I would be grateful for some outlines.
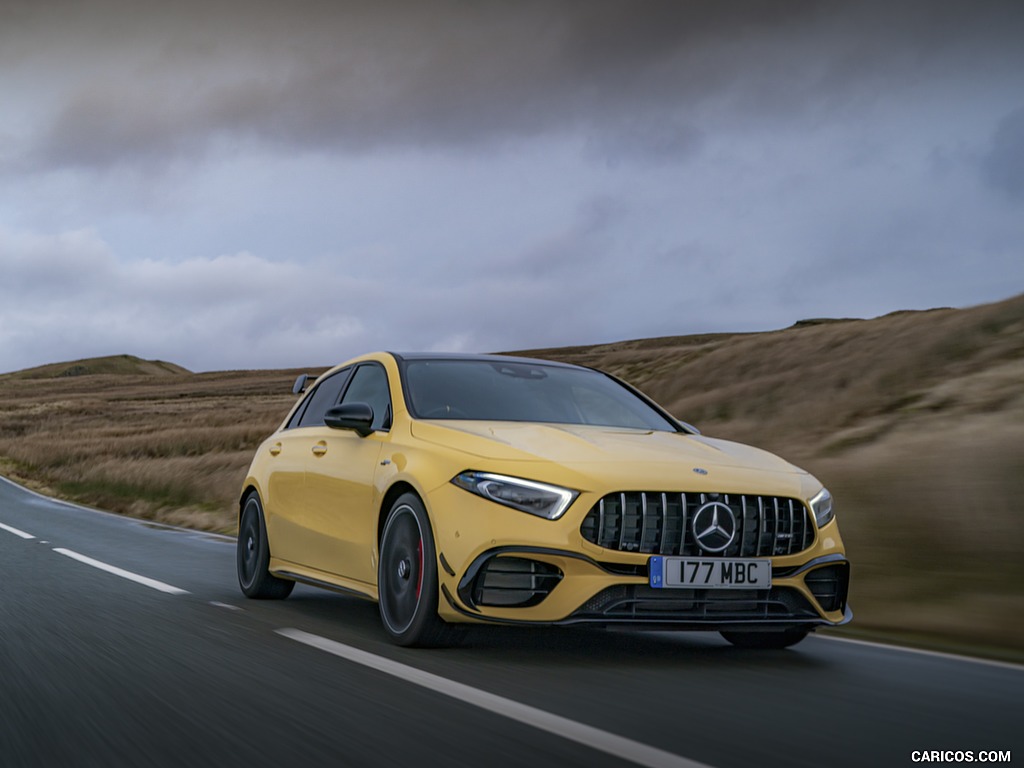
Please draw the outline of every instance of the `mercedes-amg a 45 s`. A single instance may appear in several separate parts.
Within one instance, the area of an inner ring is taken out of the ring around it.
[[[847,605],[849,567],[829,493],[815,477],[763,450],[703,436],[622,381],[594,369],[515,357],[376,353],[355,359],[327,371],[299,398],[280,428],[258,448],[240,496],[237,571],[242,591],[252,598],[285,598],[296,582],[355,593],[377,601],[384,630],[400,645],[445,644],[459,624],[611,625],[718,632],[738,646],[779,648],[795,644],[817,627],[842,624],[852,617]],[[295,393],[306,390],[301,376]]]

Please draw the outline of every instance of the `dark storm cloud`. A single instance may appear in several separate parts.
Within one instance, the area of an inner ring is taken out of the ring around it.
[[[1021,107],[1001,120],[994,134],[991,148],[984,158],[982,164],[984,178],[992,186],[1014,199],[1024,200],[1024,107]]]
[[[289,6],[286,15],[277,7],[247,8],[234,19],[226,3],[197,12],[192,24],[180,27],[161,10],[142,17],[136,7],[118,9],[118,26],[155,43],[153,53],[124,51],[116,40],[88,47],[103,76],[75,86],[66,105],[45,129],[37,153],[45,163],[105,166],[126,157],[177,153],[218,132],[304,146],[364,147],[385,144],[470,144],[511,135],[528,135],[605,118],[619,111],[671,113],[683,95],[706,91],[729,75],[720,68],[682,66],[703,37],[723,36],[741,18],[743,27],[780,24],[803,9],[803,3],[767,13],[758,2],[723,8],[715,3],[648,2],[641,7],[622,2],[544,2],[345,3]],[[630,130],[632,139],[650,138],[655,153],[688,141],[689,129],[677,140],[668,129],[640,131]],[[93,28],[93,34],[103,37],[107,30]]]
[[[143,160],[167,160],[248,139],[295,148],[355,150],[387,146],[439,146],[463,148],[566,130],[584,135],[590,150],[608,161],[683,159],[700,149],[704,121],[717,114],[735,120],[763,117],[791,120],[809,109],[832,109],[871,96],[873,83],[920,76],[938,52],[985,53],[984,45],[1024,30],[1020,3],[903,3],[882,7],[867,3],[846,7],[804,0],[784,2],[554,0],[482,1],[433,0],[429,2],[338,2],[170,4],[66,3],[62,14],[32,15],[22,6],[0,41],[10,49],[0,57],[29,70],[51,55],[72,65],[63,77],[62,105],[41,117],[28,153],[34,165],[104,167]],[[37,35],[37,48],[18,47],[19,30]]]

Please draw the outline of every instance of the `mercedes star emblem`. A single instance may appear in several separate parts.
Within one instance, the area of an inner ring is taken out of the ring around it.
[[[725,503],[715,501],[707,503],[698,509],[693,518],[692,530],[696,540],[701,549],[709,553],[718,553],[723,551],[731,545],[735,538],[737,531],[737,523],[734,513]]]

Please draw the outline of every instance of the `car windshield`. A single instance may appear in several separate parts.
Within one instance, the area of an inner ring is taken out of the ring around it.
[[[518,361],[468,360],[410,360],[404,364],[404,379],[410,410],[415,418],[531,422],[595,425],[659,431],[678,431],[678,427],[656,409],[612,378],[597,371]]]

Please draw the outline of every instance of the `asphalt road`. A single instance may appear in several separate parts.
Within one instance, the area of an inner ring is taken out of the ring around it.
[[[240,594],[235,577],[233,541],[170,529],[44,499],[0,479],[0,766],[588,766],[894,766],[913,765],[913,750],[1007,750],[1024,762],[1024,669],[817,637],[787,651],[752,652],[733,649],[714,635],[582,630],[480,629],[453,650],[405,650],[387,643],[373,603],[299,586],[284,602],[248,601]]]

